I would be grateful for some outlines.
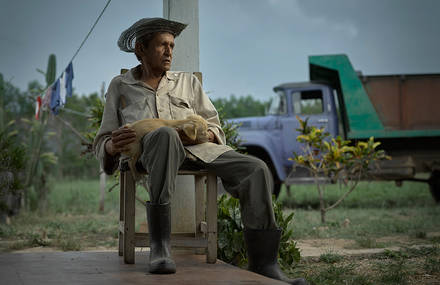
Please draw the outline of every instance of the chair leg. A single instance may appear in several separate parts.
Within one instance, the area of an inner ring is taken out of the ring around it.
[[[124,185],[125,191],[124,196],[124,237],[123,242],[124,262],[130,264],[135,264],[135,182],[130,172],[126,172],[124,176]]]
[[[208,174],[207,181],[207,195],[206,199],[207,201],[207,212],[208,240],[207,259],[207,263],[216,263],[217,257],[217,180],[216,176],[212,174]]]
[[[119,222],[118,235],[119,243],[118,252],[119,256],[123,256],[123,250],[124,226],[124,207],[125,183],[124,183],[126,172],[121,171],[120,174],[119,182],[120,188],[120,213]]]
[[[195,183],[195,216],[196,224],[195,222],[196,228],[196,238],[204,238],[206,234],[202,231],[201,226],[202,222],[206,221],[205,206],[205,188],[204,190],[205,182],[205,176],[201,175],[194,175]],[[195,248],[195,254],[199,254],[202,255],[206,254],[206,248]]]

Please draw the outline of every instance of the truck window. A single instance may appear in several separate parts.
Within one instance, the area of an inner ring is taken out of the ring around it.
[[[286,97],[284,91],[279,90],[281,91],[277,91],[271,99],[269,105],[268,112],[267,110],[267,115],[282,115],[287,113],[287,108]]]
[[[321,90],[311,90],[313,91],[308,91],[296,92],[292,94],[292,98],[293,108],[295,114],[301,114],[306,115],[319,114],[323,113],[323,96]]]

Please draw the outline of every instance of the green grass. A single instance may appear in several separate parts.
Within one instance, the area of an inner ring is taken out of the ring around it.
[[[427,232],[440,231],[440,207],[436,205],[431,196],[427,185],[423,183],[405,182],[402,187],[395,186],[393,182],[361,182],[357,189],[352,193],[337,207],[327,212],[326,217],[327,222],[324,226],[320,220],[320,213],[315,210],[319,208],[319,200],[317,191],[313,185],[295,185],[290,187],[290,196],[287,192],[287,188],[283,187],[279,199],[284,206],[291,210],[285,209],[289,214],[292,210],[295,214],[292,226],[294,232],[294,238],[298,239],[307,238],[346,238],[358,240],[358,247],[370,247],[374,245],[374,239],[384,236],[393,235],[410,235],[415,238],[422,239],[427,238]],[[345,192],[337,185],[327,185],[326,201],[334,201]],[[380,243],[375,246],[384,247]]]
[[[344,284],[350,285],[369,284],[437,284],[440,277],[440,249],[439,244],[431,247],[411,248],[407,248],[397,251],[386,251],[383,253],[365,256],[359,256],[343,257],[331,252],[322,255],[318,258],[310,258],[304,259],[288,274],[292,277],[304,276],[311,285]]]
[[[383,261],[379,261],[375,266],[375,270],[378,274],[379,280],[382,284],[407,284],[409,275],[412,273],[405,259],[398,259],[400,260]]]
[[[394,182],[375,182],[361,182],[357,187],[340,205],[340,207],[349,208],[393,208],[421,206],[423,207],[436,205],[431,196],[427,183],[409,182],[404,182],[401,187],[397,187]],[[312,184],[291,185],[288,192],[286,187],[283,187],[280,193],[279,199],[285,207],[293,208],[312,209],[319,209],[319,199],[316,187]],[[336,201],[342,194],[346,192],[346,189],[337,184],[327,184],[324,197],[328,204]]]
[[[100,213],[98,209],[100,193],[98,180],[69,180],[54,183],[48,198],[48,207],[43,211],[31,212],[23,211],[17,216],[12,217],[10,225],[0,225],[0,251],[9,251],[41,246],[48,246],[57,248],[65,251],[86,249],[92,247],[111,247],[116,249],[117,244],[119,217],[119,187],[114,188],[111,192],[106,192],[104,208],[104,212]],[[140,223],[146,220],[145,209],[137,202],[136,207],[136,224],[138,229]],[[142,188],[138,187],[137,195],[142,198],[148,197]],[[114,179],[108,179],[107,190],[114,184]]]
[[[366,237],[362,237],[364,238],[359,238],[355,240],[358,247],[361,248],[384,248],[388,245],[383,243],[382,243],[375,241],[377,240],[372,238]]]
[[[340,255],[331,251],[325,253],[320,255],[319,260],[319,261],[331,264],[334,263],[340,262],[343,258],[344,257]]]
[[[65,180],[67,181],[52,182],[53,186],[48,197],[48,212],[55,213],[64,213],[79,214],[96,213],[98,210],[100,196],[99,185],[99,180]],[[108,211],[112,209],[117,209],[119,206],[119,192],[118,188],[114,188],[110,193],[106,191],[105,200],[105,211]],[[107,190],[116,182],[113,178],[109,178],[107,181]]]
[[[390,235],[406,235],[414,237],[421,232],[425,232],[440,231],[440,207],[436,206],[427,206],[425,207],[412,207],[385,209],[383,208],[366,208],[358,209],[341,207],[333,209],[327,213],[327,222],[324,226],[320,220],[320,212],[313,210],[307,210],[301,209],[291,210],[286,210],[287,213],[294,212],[294,217],[292,225],[295,239],[314,238],[340,238],[359,239],[367,237],[370,238],[377,238]],[[347,219],[350,221],[346,227],[345,223]]]

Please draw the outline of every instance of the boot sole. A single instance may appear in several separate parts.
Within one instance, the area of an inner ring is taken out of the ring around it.
[[[160,261],[149,265],[149,272],[153,274],[172,274],[176,272],[176,266],[174,262],[170,261]]]

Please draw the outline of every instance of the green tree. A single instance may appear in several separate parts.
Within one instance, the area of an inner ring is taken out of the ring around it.
[[[221,98],[213,100],[212,101],[214,105],[217,109],[221,109],[224,113],[224,119],[233,118],[244,117],[257,116],[261,116],[265,115],[265,111],[269,104],[269,101],[262,102],[254,98],[250,95],[238,97],[232,95],[228,98]]]
[[[63,177],[88,178],[97,177],[99,173],[99,162],[90,156],[84,154],[84,145],[87,145],[92,141],[83,134],[90,130],[89,123],[89,114],[91,109],[93,109],[93,103],[99,96],[95,93],[88,96],[79,96],[75,94],[68,98],[65,106],[57,116],[56,121],[58,125],[59,131],[62,135],[59,140],[59,146],[57,154],[59,158],[59,174]]]
[[[17,130],[10,130],[14,123],[14,121],[10,121],[7,125],[5,122],[6,117],[5,107],[4,109],[5,102],[4,100],[6,92],[5,83],[3,80],[3,76],[0,72],[0,222],[4,222],[4,217],[11,212],[18,211],[19,207],[19,200],[21,196],[22,185],[21,178],[25,165],[25,149],[18,142],[17,136],[18,132]],[[15,205],[10,201],[16,201]]]

